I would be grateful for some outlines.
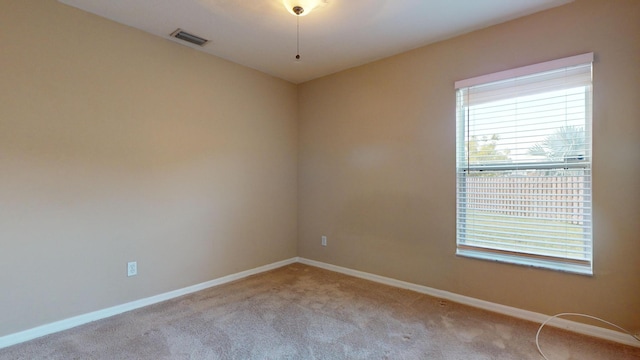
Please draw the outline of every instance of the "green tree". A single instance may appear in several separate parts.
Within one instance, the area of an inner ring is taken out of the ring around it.
[[[543,141],[532,146],[528,151],[530,155],[541,156],[553,161],[561,161],[584,158],[586,149],[584,128],[579,126],[564,126],[557,129],[554,133],[547,136]]]
[[[470,140],[465,143],[470,165],[475,165],[491,163],[506,162],[510,160],[509,155],[509,150],[497,150],[497,146],[499,139],[499,135],[495,134],[489,138],[484,136],[479,139],[475,136],[472,136]]]

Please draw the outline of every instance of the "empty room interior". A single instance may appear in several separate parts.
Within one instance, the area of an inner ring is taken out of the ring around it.
[[[640,0],[443,1],[341,0],[180,1],[0,0],[0,358],[236,358],[541,359],[535,332],[551,315],[577,313],[552,319],[540,344],[553,359],[639,359],[640,351]],[[560,108],[550,116],[546,102],[530,117],[482,115],[487,106],[542,96],[533,83],[539,76],[553,94],[563,93]],[[557,155],[554,146],[571,136],[579,147]],[[202,46],[174,37],[180,28],[189,40],[207,40]],[[532,198],[514,200],[514,188]],[[291,12],[299,4],[307,13]],[[574,188],[570,196],[558,188]]]

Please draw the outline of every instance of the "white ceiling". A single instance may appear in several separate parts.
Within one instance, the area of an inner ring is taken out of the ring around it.
[[[317,8],[300,18],[300,53],[303,61],[296,62],[296,17],[287,11],[282,0],[58,0],[63,3],[183,44],[181,40],[170,38],[169,34],[178,28],[210,40],[203,48],[188,44],[186,45],[295,83],[299,83],[396,54],[434,42],[567,3],[574,0],[322,0]]]

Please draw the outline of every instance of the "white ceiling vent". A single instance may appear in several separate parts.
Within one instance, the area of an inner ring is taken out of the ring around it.
[[[210,41],[208,40],[203,38],[186,32],[181,29],[177,28],[174,32],[170,34],[170,36],[199,46],[203,46]]]

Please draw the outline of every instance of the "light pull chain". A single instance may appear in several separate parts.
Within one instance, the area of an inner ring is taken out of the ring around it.
[[[297,22],[297,48],[296,61],[300,61],[301,60],[299,46],[299,16],[300,15],[296,16]]]
[[[299,47],[299,37],[300,39],[299,30],[299,19],[300,15],[304,12],[304,9],[300,6],[296,6],[292,9],[295,14],[296,14],[297,22],[297,53],[295,57],[296,61],[301,61],[301,59]]]

